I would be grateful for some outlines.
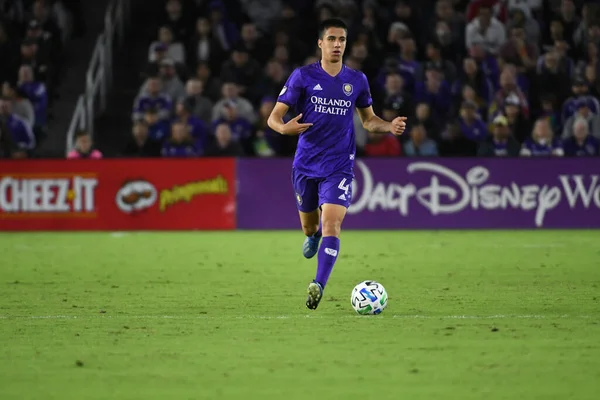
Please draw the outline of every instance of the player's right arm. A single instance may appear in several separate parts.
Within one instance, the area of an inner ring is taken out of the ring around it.
[[[296,105],[304,90],[302,82],[302,72],[301,68],[297,68],[292,73],[281,90],[278,97],[277,102],[267,121],[268,126],[275,131],[285,135],[297,135],[302,133],[312,126],[312,123],[302,123],[298,122],[302,116],[301,113],[286,123],[284,123],[283,119],[290,107]]]
[[[290,108],[287,104],[281,102],[277,102],[267,121],[268,126],[275,131],[283,135],[297,135],[302,133],[312,126],[312,123],[300,123],[298,122],[302,115],[301,113],[286,123],[284,123],[283,118]]]

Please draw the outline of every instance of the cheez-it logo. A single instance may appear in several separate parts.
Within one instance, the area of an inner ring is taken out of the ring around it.
[[[95,198],[98,181],[95,175],[91,174],[34,173],[22,174],[0,175],[0,216],[4,217],[17,216],[27,216],[36,217],[45,215],[62,216],[91,216],[95,215]]]

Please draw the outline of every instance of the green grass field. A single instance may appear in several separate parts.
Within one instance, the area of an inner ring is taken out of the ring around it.
[[[456,232],[345,232],[339,258],[318,311],[305,309],[305,288],[314,275],[316,259],[306,261],[301,254],[302,235],[298,232],[0,234],[0,399],[146,399],[417,399],[476,400],[517,399],[596,400],[600,395],[600,231]],[[389,307],[379,316],[356,316],[350,305],[350,294],[355,283],[371,278],[384,284],[389,294]]]

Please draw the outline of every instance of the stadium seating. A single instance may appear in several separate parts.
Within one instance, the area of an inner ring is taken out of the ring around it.
[[[93,40],[94,29],[88,29],[89,10],[104,9],[108,0],[99,0],[84,11],[81,0],[10,0],[0,2],[0,83],[1,87],[0,112],[0,158],[23,158],[56,156],[47,150],[58,142],[61,149],[64,145],[64,129],[60,125],[65,125],[73,105],[64,90],[78,85],[75,78],[78,63],[87,62],[89,57],[81,49],[89,39]]]
[[[118,85],[127,96],[117,112],[130,117],[110,120],[94,137],[99,149],[109,156],[181,156],[240,155],[262,157],[292,155],[296,139],[279,136],[265,124],[281,87],[295,67],[318,60],[317,29],[319,21],[332,16],[343,18],[350,27],[344,63],[365,73],[370,81],[375,111],[388,120],[400,114],[409,117],[409,128],[400,140],[368,134],[356,119],[358,154],[370,156],[455,156],[598,155],[600,134],[598,93],[600,89],[598,40],[600,36],[599,6],[588,2],[565,0],[561,2],[478,0],[469,1],[311,0],[279,1],[227,0],[196,1],[186,0],[158,0],[144,2],[144,12],[132,12],[133,23],[145,28],[126,49],[138,57],[137,62],[113,60],[116,69],[133,68],[126,76],[137,76]],[[171,124],[179,119],[189,127],[181,142],[171,137]],[[36,91],[32,88],[25,94],[40,109],[44,100],[32,98]],[[494,140],[509,137],[510,145],[497,147]],[[47,85],[52,83],[52,72],[46,72]],[[33,124],[40,131],[44,124]],[[130,110],[121,110],[126,102]],[[224,124],[230,129],[216,129]]]

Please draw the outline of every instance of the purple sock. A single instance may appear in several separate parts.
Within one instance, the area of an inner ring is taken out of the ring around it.
[[[324,289],[326,285],[338,255],[340,246],[340,240],[336,237],[332,236],[323,237],[318,253],[318,267],[316,276],[316,280]]]

